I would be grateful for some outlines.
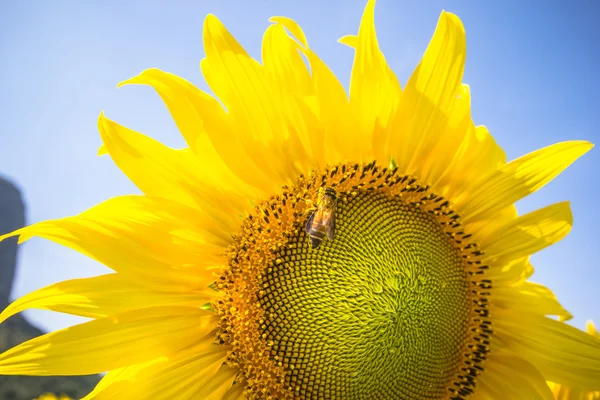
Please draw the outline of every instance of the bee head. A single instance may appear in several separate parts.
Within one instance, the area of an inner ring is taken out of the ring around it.
[[[323,191],[323,196],[327,196],[331,198],[332,200],[336,200],[337,198],[337,192],[331,187],[326,187],[322,189]]]

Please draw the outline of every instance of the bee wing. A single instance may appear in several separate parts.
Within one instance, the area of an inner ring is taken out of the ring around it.
[[[330,223],[325,225],[325,229],[329,240],[333,240],[334,238],[336,225],[335,224],[335,213],[333,210],[330,217],[331,222]]]
[[[306,233],[310,234],[311,233],[311,229],[315,214],[317,213],[315,212],[313,212],[308,219],[305,227]]]

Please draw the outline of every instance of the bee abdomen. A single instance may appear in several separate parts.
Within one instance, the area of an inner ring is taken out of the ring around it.
[[[317,230],[311,230],[309,233],[310,240],[312,248],[315,249],[319,247],[326,235],[326,233],[324,229],[321,229]]]

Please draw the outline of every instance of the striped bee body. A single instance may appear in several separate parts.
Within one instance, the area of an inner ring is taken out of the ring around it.
[[[334,240],[335,230],[335,213],[337,202],[337,194],[334,188],[327,187],[323,188],[320,188],[317,195],[316,208],[309,217],[306,226],[306,231],[309,237],[312,249],[317,249],[325,238],[326,237],[330,240]]]

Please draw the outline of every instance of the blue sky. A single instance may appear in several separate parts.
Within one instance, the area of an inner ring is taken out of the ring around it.
[[[260,57],[260,42],[270,16],[283,14],[300,22],[313,49],[320,54],[347,87],[353,54],[351,50],[335,42],[339,37],[356,32],[365,1],[286,1],[264,0],[178,1],[170,2],[148,1],[0,1],[0,174],[15,180],[25,193],[28,223],[75,214],[115,195],[139,192],[107,157],[95,157],[100,141],[95,122],[101,110],[110,118],[174,147],[184,144],[160,98],[148,87],[134,86],[116,89],[116,84],[152,66],[178,74],[207,90],[198,66],[202,56],[202,21],[207,13],[215,13],[253,56]],[[554,142],[582,138],[599,144],[600,40],[600,3],[594,0],[541,2],[411,1],[379,0],[376,10],[378,37],[386,58],[404,84],[418,62],[430,38],[442,8],[460,15],[467,30],[468,55],[464,81],[471,85],[474,123],[487,125],[510,159]],[[588,317],[600,322],[600,302],[598,295],[600,250],[598,200],[599,148],[595,148],[548,186],[518,204],[521,213],[563,200],[571,200],[575,221],[572,233],[561,243],[534,256],[536,272],[532,280],[548,285],[575,316],[573,324],[581,328]],[[59,280],[96,275],[108,269],[70,250],[36,238],[21,246],[14,298]],[[45,329],[55,329],[80,321],[76,318],[43,311],[27,311],[27,315]]]

